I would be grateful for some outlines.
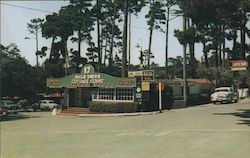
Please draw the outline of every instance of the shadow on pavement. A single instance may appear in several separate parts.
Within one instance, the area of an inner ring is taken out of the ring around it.
[[[31,116],[20,114],[10,114],[6,116],[1,116],[0,118],[0,122],[7,121],[21,120],[25,119],[34,118],[38,118],[41,116]]]
[[[233,113],[214,113],[214,115],[233,115],[237,117],[241,118],[243,119],[238,120],[241,122],[236,124],[246,125],[250,126],[250,109],[238,109],[238,111]]]

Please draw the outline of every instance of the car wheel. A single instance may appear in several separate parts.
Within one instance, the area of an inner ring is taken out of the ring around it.
[[[7,112],[3,112],[3,116],[7,116],[9,114]]]

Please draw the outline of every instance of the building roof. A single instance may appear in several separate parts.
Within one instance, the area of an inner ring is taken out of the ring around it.
[[[210,81],[206,79],[187,79],[187,81],[197,83],[204,83],[211,84],[211,81]]]

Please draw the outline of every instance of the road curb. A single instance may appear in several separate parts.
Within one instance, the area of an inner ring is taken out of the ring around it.
[[[126,113],[110,114],[80,114],[77,116],[82,117],[111,117],[126,116],[132,116],[147,115],[152,115],[160,113],[158,111],[156,112],[147,112],[131,113]]]

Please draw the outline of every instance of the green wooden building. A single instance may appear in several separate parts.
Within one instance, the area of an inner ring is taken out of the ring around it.
[[[72,74],[62,78],[47,78],[47,87],[51,89],[64,89],[64,103],[61,103],[66,107],[79,107],[88,108],[91,101],[92,102],[98,102],[119,103],[134,103],[138,101],[135,96],[136,86],[136,78],[121,77],[117,77],[111,76],[107,74],[95,72],[94,68],[90,65],[85,65],[82,69],[80,73]]]

